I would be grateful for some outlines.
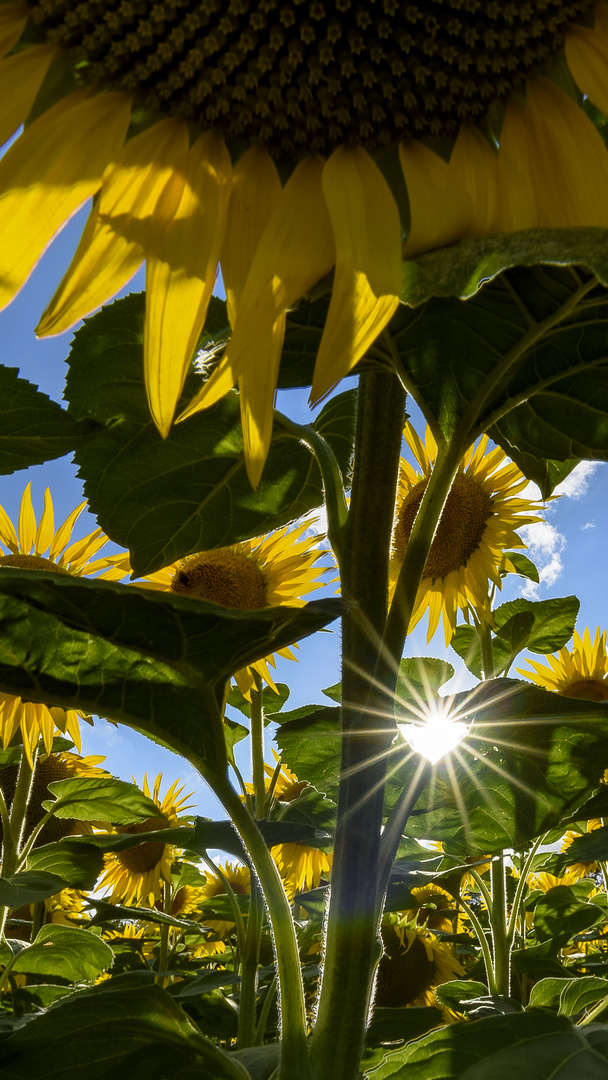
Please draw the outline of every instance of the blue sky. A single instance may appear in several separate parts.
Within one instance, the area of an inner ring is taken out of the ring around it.
[[[588,624],[593,634],[598,623],[602,629],[608,624],[605,609],[608,581],[606,542],[608,523],[608,467],[584,462],[563,485],[563,497],[548,506],[545,523],[527,528],[528,553],[541,569],[541,585],[526,591],[520,579],[510,579],[503,592],[503,600],[523,594],[540,599],[574,593],[580,598],[579,632]],[[19,367],[22,375],[56,400],[61,400],[71,334],[37,342],[33,329],[69,262],[86,214],[81,211],[56,239],[21,293],[5,311],[0,313],[0,335],[3,365]],[[83,753],[106,755],[106,767],[123,778],[142,781],[145,770],[151,779],[161,770],[164,774],[163,791],[179,776],[193,794],[197,811],[208,816],[224,816],[215,799],[187,763],[126,728],[96,720],[94,729],[83,725]],[[69,457],[5,477],[0,475],[0,502],[14,522],[17,518],[20,500],[26,482],[31,479],[34,507],[39,517],[45,486],[51,487],[57,524],[83,499],[82,486]],[[298,663],[278,660],[277,678],[290,684],[292,692],[288,707],[323,700],[321,689],[339,680],[339,634],[336,630],[301,643]],[[408,655],[446,656],[441,628],[428,646],[424,619],[409,640]],[[305,392],[285,392],[280,395],[279,408],[297,420],[306,420],[309,415]],[[458,669],[450,689],[465,689],[473,680],[450,650],[448,658]],[[79,522],[76,535],[84,535],[96,526],[93,517],[84,513]],[[126,291],[143,289],[143,274],[141,270]],[[409,403],[413,422],[421,432],[420,418]]]

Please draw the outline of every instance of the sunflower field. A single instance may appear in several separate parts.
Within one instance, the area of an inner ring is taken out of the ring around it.
[[[65,400],[55,402],[9,364],[0,364],[0,475],[73,455],[96,529],[78,534],[83,502],[59,525],[49,489],[37,515],[26,478],[17,521],[0,506],[0,1074],[14,1080],[608,1080],[608,630],[578,624],[577,596],[500,600],[504,583],[540,580],[523,538],[579,462],[608,462],[608,2],[596,0],[0,0],[0,311],[14,300],[65,223],[88,205],[82,237],[37,324],[38,337],[65,334]],[[195,815],[187,785],[146,776],[140,787],[111,774],[98,756],[82,754],[81,731],[97,717],[132,729],[173,752],[203,779],[224,810],[218,821]],[[341,639],[341,680],[298,709],[277,673],[277,657],[297,660],[298,642],[334,627]],[[304,424],[276,408],[276,391],[309,388],[316,418]],[[410,636],[423,626],[439,656],[414,656]],[[447,694],[452,658],[473,687]],[[145,264],[145,290],[114,299]]]

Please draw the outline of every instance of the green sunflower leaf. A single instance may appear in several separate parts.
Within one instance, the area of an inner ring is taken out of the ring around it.
[[[290,688],[285,683],[275,683],[277,692],[267,685],[262,689],[262,704],[265,717],[280,712],[290,695]],[[227,704],[236,709],[249,719],[251,715],[251,703],[243,695],[236,685],[232,685],[227,700]]]
[[[0,687],[3,692],[109,717],[132,726],[207,769],[225,769],[226,753],[221,713],[225,682],[234,671],[327,625],[341,612],[342,602],[330,598],[298,608],[278,607],[245,613],[181,596],[37,571],[32,572],[4,568],[0,577]]]
[[[591,862],[608,860],[608,824],[596,829],[575,838],[565,851],[559,856],[559,864],[560,870],[576,862]]]
[[[19,376],[19,369],[0,366],[0,474],[7,474],[60,457],[73,451],[91,438],[98,428],[96,424],[76,419],[34,385]]]
[[[81,776],[53,782],[48,785],[48,790],[55,796],[55,800],[46,800],[41,804],[46,811],[52,811],[56,817],[90,821],[105,820],[117,824],[144,821],[149,818],[156,818],[159,814],[158,808],[152,799],[146,796],[135,785],[110,777],[91,777]]]
[[[27,858],[27,871],[32,871],[48,873],[61,879],[66,886],[88,890],[94,889],[98,877],[103,867],[103,855],[94,844],[88,842],[91,838],[87,837],[84,841],[67,839],[35,848]]]
[[[538,584],[539,582],[539,573],[537,568],[531,560],[521,552],[508,551],[504,553],[506,558],[508,558],[515,568],[515,572],[520,576],[522,576]]]
[[[413,703],[419,710],[421,701],[427,703],[434,697],[439,689],[454,676],[454,667],[445,660],[425,656],[403,659],[400,663],[396,694],[395,709],[398,714],[412,715],[407,703]]]
[[[401,1080],[405,1076],[410,1080],[503,1080],[519,1077],[523,1080],[551,1080],[558,1075],[561,1080],[581,1080],[582,1076],[597,1079],[606,1075],[606,1048],[595,1045],[588,1036],[592,1033],[573,1026],[569,1019],[534,1013],[512,1013],[477,1021],[473,1024],[459,1024],[449,1025],[431,1033],[390,1054],[373,1074],[373,1080]]]
[[[34,1016],[21,1028],[10,1035],[2,1044],[3,1080],[30,1080],[34,1075],[48,1080],[82,1080],[83,1075],[95,1080],[124,1080],[137,1076],[155,1080],[176,1076],[196,1077],[200,1080],[249,1080],[249,1074],[244,1067],[202,1036],[199,1029],[164,989],[154,985],[128,986],[129,975],[122,976],[58,1002],[45,1012]]]
[[[298,717],[280,726],[275,733],[275,740],[280,750],[283,763],[297,775],[299,780],[304,780],[331,799],[336,800],[340,771],[340,740],[341,732],[339,708],[317,706],[312,714]]]
[[[65,879],[55,874],[44,871],[25,871],[8,878],[0,878],[0,906],[5,906],[14,909],[43,900],[61,891],[68,883]]]
[[[19,973],[59,977],[75,982],[82,980],[92,980],[112,965],[113,953],[109,946],[96,934],[89,931],[58,924],[50,924],[42,927],[32,945],[22,950],[12,966],[12,972]]]
[[[581,603],[575,595],[542,601],[533,601],[521,598],[503,604],[494,611],[494,633],[492,637],[494,669],[497,676],[507,670],[519,652],[525,649],[535,653],[546,655],[562,648],[572,636]],[[482,678],[482,661],[478,635],[472,627],[461,625],[456,630],[450,644],[477,678]]]
[[[466,302],[450,297],[451,289],[446,287],[444,298],[427,299],[417,307],[401,306],[389,325],[393,348],[398,352],[406,380],[414,397],[448,442],[456,436],[467,442],[485,431],[517,462],[527,476],[538,483],[545,498],[572,468],[575,459],[608,459],[608,295],[587,270],[579,271],[564,265],[519,265],[516,245],[512,259],[476,277]],[[588,267],[592,252],[605,265],[605,231],[592,229],[587,249],[582,234],[571,249],[580,266]],[[546,257],[531,245],[530,254],[538,264]],[[480,242],[489,251],[494,237]],[[515,267],[495,277],[499,270],[510,265]],[[486,281],[476,292],[480,278]]]
[[[511,847],[521,851],[533,839],[559,824],[565,814],[575,810],[588,791],[594,789],[603,773],[608,752],[608,704],[561,697],[525,682],[502,678],[489,681],[468,692],[458,694],[450,699],[452,715],[472,726],[457,752],[463,764],[454,770],[448,757],[436,764],[434,785],[422,793],[407,824],[408,835],[427,840],[441,840],[449,853],[457,855],[489,855]],[[408,760],[395,774],[393,782],[399,781],[396,791],[389,787],[392,801],[410,781],[415,762]]]
[[[591,927],[604,918],[603,912],[595,905],[581,902],[572,889],[566,885],[560,885],[548,890],[537,903],[534,913],[534,929],[539,942],[552,941],[556,950],[567,943],[571,937]],[[608,994],[608,983],[605,990]]]
[[[559,1003],[559,1015],[574,1016],[586,1011],[602,1000],[608,997],[608,982],[604,979],[592,976],[584,976],[578,979],[569,980],[562,990]]]
[[[106,424],[77,459],[91,508],[108,536],[131,551],[134,574],[144,575],[193,552],[227,545],[259,535],[294,520],[323,504],[322,480],[315,459],[299,440],[276,432],[259,488],[254,492],[246,475],[238,394],[230,393],[217,405],[174,426],[164,441],[150,419],[143,379],[143,308],[138,297],[129,297],[102,310],[77,332],[70,355],[66,394],[75,415]],[[356,397],[350,390],[328,401],[314,425],[331,445],[343,474],[347,475],[352,451]],[[200,375],[190,374],[184,393],[184,404],[201,385]]]

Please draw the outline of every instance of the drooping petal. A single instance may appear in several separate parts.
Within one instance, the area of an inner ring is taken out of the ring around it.
[[[398,209],[384,177],[367,152],[361,148],[340,147],[330,156],[323,173],[323,190],[334,233],[336,248],[336,272],[330,305],[315,367],[311,397],[312,402],[318,401],[355,365],[385,326],[398,306],[402,280],[401,227]]]
[[[538,226],[553,227],[595,226],[608,227],[608,152],[599,133],[591,121],[567,94],[543,77],[535,76],[528,80],[525,106],[513,98],[508,102],[501,137],[498,161],[499,196],[496,226],[501,232]]]
[[[151,414],[162,435],[168,434],[198,336],[202,327],[215,281],[217,266],[224,236],[231,179],[231,166],[229,154],[219,133],[211,131],[202,135],[189,152],[184,190],[174,219],[168,226],[160,244],[159,255],[147,259],[146,284],[146,317],[144,343],[146,385]]]
[[[37,530],[35,540],[35,552],[40,555],[44,553],[50,545],[54,534],[54,515],[52,498],[49,488],[47,487],[44,494],[44,509]]]
[[[464,185],[471,200],[473,215],[467,232],[468,236],[486,235],[492,231],[497,207],[498,191],[497,158],[490,144],[478,128],[470,124],[463,124],[455,143],[449,162],[448,168]]]
[[[455,243],[467,235],[473,221],[473,204],[464,183],[459,181],[455,173],[439,155],[414,139],[399,146],[400,161],[408,192],[411,220],[410,234],[403,250],[404,257],[411,257],[421,252]]]
[[[0,56],[5,56],[18,41],[26,25],[28,13],[26,5],[21,3],[3,4],[0,8]]]
[[[258,147],[251,147],[240,159],[234,168],[226,231],[221,256],[222,275],[225,287],[229,319],[234,328],[238,304],[241,299],[253,258],[262,234],[275,208],[281,193],[281,184],[276,167],[266,151]]]
[[[77,91],[37,118],[9,149],[0,163],[0,233],[2,240],[0,251],[0,308],[5,307],[21,288],[54,235],[91,194],[99,188],[106,165],[117,153],[124,140],[130,117],[130,98],[119,92],[91,95],[89,91]]]
[[[572,25],[566,37],[565,52],[568,66],[578,86],[600,110],[608,115],[608,8],[602,3],[596,3],[594,9],[594,28]]]
[[[0,145],[4,144],[28,116],[50,64],[57,51],[54,46],[42,45],[28,48],[0,62]]]
[[[247,473],[252,486],[255,490],[259,483],[270,445],[273,426],[273,404],[285,329],[285,314],[282,314],[272,328],[264,342],[257,342],[260,358],[262,344],[267,346],[267,358],[265,363],[260,362],[255,371],[247,369],[239,378],[239,387],[241,406],[241,415]]]
[[[92,211],[71,264],[36,330],[38,336],[62,333],[104,303],[127,283],[142,263],[146,253],[153,253],[157,247],[159,233],[174,216],[183,190],[185,165],[188,148],[187,128],[185,122],[168,119],[157,123],[129,141],[105,171],[99,201]]]
[[[286,310],[331,269],[335,258],[334,240],[321,183],[324,161],[313,154],[303,160],[296,168],[281,193],[273,213],[259,242],[239,305],[238,319],[226,356],[212,377],[180,416],[180,420],[215,403],[245,371],[261,381],[256,401],[265,400],[268,414],[263,421],[256,403],[255,429],[259,432],[269,430],[274,384],[270,392],[269,365],[275,373],[274,358],[282,345],[281,320]],[[263,446],[265,440],[255,435],[251,427],[251,445]],[[258,456],[252,467],[254,475],[260,466]]]
[[[31,482],[26,485],[21,501],[18,523],[18,532],[21,551],[24,554],[29,554],[34,545],[36,533],[36,521],[31,498]]]

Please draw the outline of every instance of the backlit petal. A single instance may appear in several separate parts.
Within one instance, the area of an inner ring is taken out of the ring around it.
[[[26,49],[0,62],[0,145],[4,144],[28,116],[50,64],[57,51],[53,46],[43,45]]]
[[[449,171],[458,177],[466,189],[471,200],[473,215],[466,235],[487,235],[492,230],[496,212],[498,193],[497,158],[488,141],[477,128],[469,124],[464,124],[461,128],[453,149],[449,163]]]
[[[271,441],[273,425],[273,405],[285,327],[285,315],[281,315],[264,341],[257,344],[259,361],[255,371],[247,370],[239,377],[242,425],[247,472],[251,484],[254,489],[258,486]],[[266,345],[267,352],[266,363],[261,362],[261,346]]]
[[[224,236],[231,179],[230,157],[221,136],[215,130],[202,135],[189,152],[184,190],[175,216],[166,231],[161,244],[162,257],[148,258],[146,280],[146,318],[144,343],[146,383],[151,414],[162,435],[168,434],[196,343],[204,322],[209,301],[215,281],[218,261]]]
[[[19,549],[19,542],[13,525],[4,508],[0,505],[0,541],[14,554],[18,553]]]
[[[464,183],[457,180],[455,173],[441,157],[424,145],[413,139],[399,146],[400,161],[408,192],[411,218],[410,234],[403,250],[404,257],[411,257],[421,252],[455,243],[467,235],[473,221],[473,205]]]
[[[596,3],[594,10],[595,21],[593,28],[572,25],[568,33],[565,43],[566,59],[571,72],[578,86],[600,110],[608,115],[608,8],[602,3]]]
[[[49,558],[54,561],[69,541],[76,521],[86,506],[86,500],[73,510],[59,528],[56,533],[49,551]]]
[[[187,128],[184,122],[167,119],[154,125],[127,142],[117,158],[105,171],[99,202],[92,211],[71,264],[37,328],[37,335],[42,336],[63,332],[101,305],[124,286],[141,265],[146,252],[154,252],[158,244],[159,232],[173,217],[182,194],[188,142]]]
[[[3,4],[0,8],[0,56],[6,55],[18,41],[22,34],[26,24],[28,11],[25,4],[18,3],[14,4]]]
[[[26,485],[21,501],[18,524],[18,530],[21,552],[28,555],[34,545],[36,533],[36,521],[31,498],[31,482]]]
[[[234,328],[238,303],[242,295],[253,258],[262,234],[274,210],[281,193],[281,184],[276,167],[266,151],[258,147],[251,147],[240,159],[234,169],[225,237],[221,257],[222,275],[225,287],[229,318]]]
[[[525,106],[512,98],[507,104],[498,160],[499,196],[496,226],[501,232],[538,226],[608,226],[608,152],[598,131],[574,101],[555,85],[542,77],[536,76],[528,80]]]
[[[311,397],[313,402],[324,396],[355,365],[385,326],[397,307],[401,290],[401,228],[398,210],[386,181],[368,153],[361,148],[340,147],[330,157],[323,172],[323,190],[334,233],[336,248],[336,272],[330,305],[315,368]]]
[[[44,509],[37,530],[35,540],[35,552],[41,556],[50,546],[54,533],[54,517],[52,497],[49,488],[46,488],[44,495]]]
[[[130,117],[130,99],[123,93],[90,94],[86,91],[79,91],[64,99],[35,120],[13,144],[0,162],[0,231],[3,241],[0,251],[0,308],[5,307],[21,288],[54,235],[91,194],[99,188],[106,165],[117,153],[124,140]]]

